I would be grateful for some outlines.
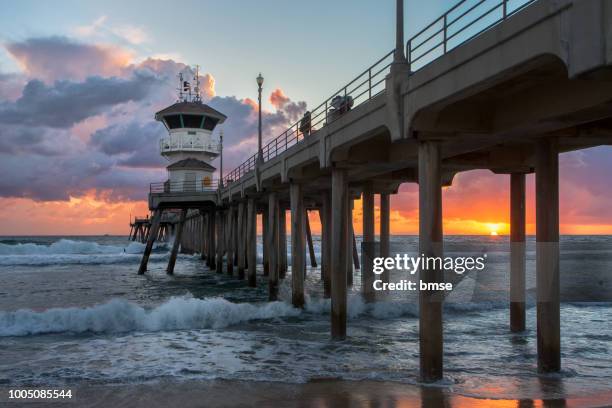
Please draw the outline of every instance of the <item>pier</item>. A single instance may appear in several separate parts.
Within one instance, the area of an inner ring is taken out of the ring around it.
[[[307,212],[318,212],[322,223],[321,272],[325,295],[331,298],[331,338],[341,341],[347,337],[347,295],[355,267],[361,267],[365,301],[377,300],[372,287],[372,261],[366,257],[359,261],[352,224],[352,200],[363,198],[364,244],[375,241],[374,198],[380,198],[380,257],[389,253],[391,198],[403,183],[419,183],[419,252],[428,256],[443,256],[442,187],[451,187],[457,173],[487,168],[510,186],[511,261],[508,270],[510,298],[508,328],[513,331],[525,330],[525,174],[535,173],[536,189],[537,364],[539,372],[557,372],[561,370],[559,256],[559,153],[612,144],[612,0],[540,0],[517,2],[500,0],[490,3],[461,1],[405,42],[402,0],[397,0],[396,46],[314,109],[306,119],[297,122],[219,180],[169,181],[150,185],[149,206],[153,214],[146,228],[146,246],[138,273],[145,273],[150,253],[162,227],[165,213],[177,213],[172,250],[167,271],[172,274],[179,250],[198,253],[211,269],[238,277],[255,287],[259,270],[267,277],[270,301],[277,300],[279,283],[290,267],[293,306],[304,306],[304,277],[307,259],[316,265]],[[420,374],[423,382],[433,382],[443,378],[443,297],[436,291],[421,291],[419,300]],[[262,220],[264,251],[263,265],[257,265],[256,240],[258,218]],[[291,265],[287,265],[286,211],[290,212]],[[443,281],[442,271],[429,272],[423,279],[433,283]],[[224,120],[219,112],[204,112],[220,121]],[[188,115],[185,107],[178,107],[177,114]],[[182,160],[177,167],[196,166]]]

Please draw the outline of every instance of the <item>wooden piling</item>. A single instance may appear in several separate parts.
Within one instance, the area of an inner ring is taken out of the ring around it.
[[[174,273],[174,269],[179,248],[183,233],[183,230],[187,213],[187,209],[182,209],[180,214],[180,218],[176,230],[175,238],[167,267],[166,272],[171,275]]]
[[[526,236],[525,226],[526,222],[526,216],[525,203],[526,199],[525,186],[525,174],[521,173],[512,173],[511,177],[510,200],[511,204],[510,217],[510,309],[510,330],[513,332],[521,332],[525,330],[525,321],[526,317],[525,306],[525,294],[526,246],[525,242]]]
[[[331,298],[331,253],[332,247],[331,243],[332,235],[332,214],[331,196],[330,191],[325,190],[322,194],[322,206],[320,211],[322,227],[321,248],[321,279],[323,280],[324,292],[324,298]]]
[[[256,261],[257,251],[257,219],[256,204],[254,198],[248,198],[247,205],[247,234],[246,240],[248,264],[248,285],[251,287],[256,287],[256,271],[257,265]]]
[[[149,239],[147,241],[139,269],[137,274],[143,274],[147,270],[148,262],[153,246],[155,240],[156,232],[159,226],[161,220],[162,212],[160,209],[155,209],[152,220],[152,226],[154,233],[149,235]]]
[[[291,241],[292,283],[292,304],[296,307],[304,307],[304,287],[305,265],[305,253],[306,249],[305,236],[305,222],[306,214],[304,206],[302,186],[297,183],[290,183],[291,223]]]
[[[419,144],[418,157],[419,201],[419,253],[427,257],[443,257],[443,247],[441,178],[440,147],[439,142],[433,141],[426,141]],[[440,292],[421,290],[419,294],[419,324],[420,376],[422,382],[434,382],[443,378],[443,325],[442,316],[443,296]],[[426,283],[435,282],[441,282],[443,278],[443,271],[434,266],[434,269],[420,270],[420,280]],[[383,218],[382,214],[384,207],[388,213],[388,205],[383,206],[383,195],[381,195],[381,225]],[[381,248],[383,240],[381,226]]]
[[[346,250],[347,246],[348,222],[347,216],[348,212],[348,200],[347,177],[346,170],[334,167],[332,170],[332,191],[331,242],[331,331],[332,339],[337,340],[342,340],[346,338],[347,309],[347,276],[346,259],[348,255]]]
[[[269,284],[269,301],[276,301],[278,298],[279,272],[278,264],[279,252],[279,211],[277,194],[274,191],[268,194],[268,241],[267,245],[268,249],[269,267],[269,274],[268,278]]]
[[[536,143],[536,274],[537,296],[537,336],[538,372],[558,372],[561,368],[560,345],[560,292],[559,269],[559,199],[558,148],[556,140],[548,139],[542,139]]]
[[[376,254],[374,253],[375,245],[374,196],[371,185],[364,188],[362,201],[363,209],[363,235],[362,242],[366,249],[363,252],[363,267],[361,271],[362,293],[366,302],[371,302],[375,300],[375,292],[373,285],[375,278],[373,271],[373,259]]]

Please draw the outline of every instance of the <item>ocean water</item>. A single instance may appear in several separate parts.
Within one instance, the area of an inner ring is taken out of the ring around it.
[[[301,383],[320,378],[364,379],[418,383],[418,325],[416,297],[405,292],[396,292],[375,303],[365,305],[360,296],[360,270],[355,270],[353,287],[349,295],[348,339],[344,342],[330,342],[329,300],[323,299],[319,268],[308,268],[306,284],[307,304],[303,311],[290,306],[290,270],[281,285],[281,301],[267,303],[267,281],[260,275],[256,290],[236,278],[208,270],[198,255],[179,255],[174,277],[165,274],[169,248],[163,244],[155,246],[146,275],[136,274],[144,244],[129,242],[126,237],[1,237],[0,244],[0,383],[2,387],[94,384],[131,384],[165,379],[184,380],[222,379]],[[448,298],[444,309],[445,379],[439,385],[467,395],[503,398],[553,398],[609,392],[612,388],[612,236],[564,236],[561,243],[562,323],[562,372],[557,375],[538,375],[536,371],[536,329],[534,295],[535,242],[530,237],[527,255],[527,330],[519,335],[508,332],[508,237],[476,237],[450,236],[445,240],[445,255],[466,256],[488,254],[485,271],[463,275]],[[413,236],[393,236],[392,250],[416,255],[419,240]],[[399,280],[404,276],[392,272],[391,280]],[[314,236],[316,249],[319,255],[319,238]]]

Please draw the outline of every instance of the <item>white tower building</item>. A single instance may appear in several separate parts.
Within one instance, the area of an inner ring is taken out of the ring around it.
[[[163,123],[169,133],[160,139],[160,153],[171,163],[167,166],[168,180],[165,187],[165,191],[203,191],[213,188],[212,177],[215,170],[211,163],[221,152],[222,147],[220,141],[219,132],[214,132],[217,125],[221,124],[225,121],[226,116],[202,102],[200,94],[198,66],[195,68],[195,76],[190,68],[179,75],[179,98],[177,102],[155,114],[155,119]]]

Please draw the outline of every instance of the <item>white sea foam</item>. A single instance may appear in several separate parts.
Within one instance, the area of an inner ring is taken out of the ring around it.
[[[0,243],[0,265],[33,265],[31,266],[66,264],[109,264],[137,262],[146,245],[139,242],[129,242],[128,246],[104,245],[90,241],[82,241],[66,239],[62,239],[47,245],[32,243],[20,243],[13,245],[4,244]],[[155,248],[164,248],[165,244],[157,244]],[[163,258],[166,254],[158,255],[152,259]]]
[[[29,310],[21,310],[10,312],[0,312],[0,336],[22,336],[51,333],[82,333],[87,332],[110,333],[138,331],[168,331],[186,329],[222,328],[235,324],[253,320],[295,316],[299,315],[301,311],[284,302],[274,302],[262,304],[240,303],[233,303],[222,298],[199,299],[188,297],[173,297],[164,303],[150,310],[124,300],[114,299],[107,303],[86,308],[55,308],[40,312]]]

